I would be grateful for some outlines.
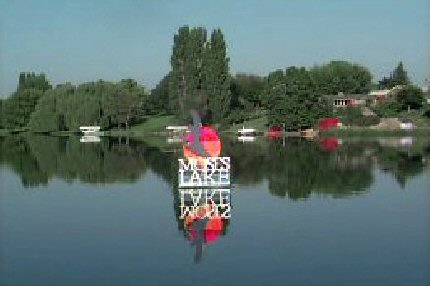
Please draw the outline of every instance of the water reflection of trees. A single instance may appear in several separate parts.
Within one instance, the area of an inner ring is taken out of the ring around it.
[[[408,180],[422,173],[429,166],[430,156],[430,142],[417,142],[416,145],[408,148],[400,147],[388,147],[378,146],[376,153],[377,163],[380,169],[387,173],[391,173],[401,187],[405,186]]]
[[[124,143],[115,139],[105,140],[97,144],[82,144],[77,137],[19,136],[1,137],[1,162],[8,165],[20,175],[24,186],[29,187],[47,183],[49,179],[55,177],[60,178],[68,182],[78,179],[83,182],[92,183],[131,182],[140,177],[148,168],[143,158],[144,146],[130,142]]]
[[[337,197],[365,192],[373,182],[373,166],[393,175],[400,185],[404,186],[409,179],[423,172],[428,166],[430,158],[430,140],[416,140],[412,146],[403,147],[393,144],[387,145],[374,140],[362,141],[346,141],[334,150],[328,151],[321,147],[318,141],[297,140],[268,141],[261,138],[255,143],[245,145],[227,139],[223,139],[223,154],[232,156],[232,180],[237,185],[252,185],[267,181],[270,193],[282,197],[287,196],[294,199],[307,198],[313,193]],[[12,170],[20,175],[23,185],[27,187],[47,184],[50,178],[57,177],[69,182],[75,180],[92,183],[134,182],[149,169],[175,189],[177,182],[177,162],[178,154],[161,151],[160,146],[150,145],[142,141],[113,138],[105,138],[99,143],[80,143],[78,137],[18,136],[0,137],[0,163],[9,166]]]
[[[365,192],[372,184],[374,179],[373,168],[376,161],[376,166],[388,172],[392,173],[401,186],[405,185],[406,180],[422,172],[428,166],[430,145],[429,141],[420,140],[412,146],[406,147],[383,146],[377,141],[372,140],[360,141],[348,140],[330,152],[319,146],[319,141],[311,141],[296,139],[267,141],[246,145],[230,143],[224,144],[224,149],[232,158],[233,178],[237,184],[254,184],[267,180],[270,193],[282,197],[287,196],[293,199],[307,198],[312,193],[338,197]]]
[[[272,141],[262,146],[255,144],[244,147],[239,144],[223,144],[230,149],[226,151],[232,156],[233,176],[238,184],[256,183],[267,179],[270,193],[282,197],[287,196],[295,199],[306,198],[312,193],[319,193],[340,196],[365,191],[373,182],[369,159],[357,160],[362,151],[357,151],[356,148],[363,149],[360,145],[353,148],[346,148],[335,153],[324,152],[315,142],[304,140],[288,140],[286,141]]]

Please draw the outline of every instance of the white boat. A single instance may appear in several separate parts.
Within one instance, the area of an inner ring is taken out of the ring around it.
[[[245,128],[243,126],[241,130],[240,128],[237,132],[239,135],[240,136],[254,136],[257,132],[257,130],[253,128]]]

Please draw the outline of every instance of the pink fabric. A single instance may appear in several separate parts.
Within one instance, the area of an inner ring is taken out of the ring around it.
[[[205,240],[207,244],[215,242],[220,235],[221,235],[221,231],[219,230],[206,230],[204,231],[205,235]]]

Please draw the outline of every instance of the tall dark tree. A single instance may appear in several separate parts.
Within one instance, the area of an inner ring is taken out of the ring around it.
[[[407,85],[398,91],[397,96],[397,100],[403,110],[414,109],[420,109],[423,105],[424,101],[424,97],[423,93],[421,89],[415,86],[411,85]]]
[[[148,114],[153,114],[164,113],[169,111],[169,88],[171,73],[169,72],[157,85],[151,92],[150,96],[148,98],[147,102],[145,102],[145,109]]]
[[[379,87],[384,89],[385,88],[389,89],[395,87],[393,86],[402,85],[406,85],[410,84],[410,81],[406,71],[404,69],[402,61],[400,61],[389,77],[383,77],[381,81],[379,81]]]
[[[210,40],[207,44],[204,54],[202,71],[203,77],[203,89],[206,96],[208,105],[207,108],[209,112],[208,116],[211,121],[216,122],[220,122],[224,121],[229,110],[231,97],[230,90],[229,59],[227,56],[226,45],[223,34],[220,29],[217,29],[212,32]]]
[[[178,33],[174,37],[174,42],[171,60],[171,78],[169,90],[169,101],[171,110],[176,112],[182,117],[187,117],[189,109],[194,108],[201,109],[206,103],[204,91],[202,89],[202,63],[206,40],[206,30],[200,27],[190,29],[187,25],[179,29]]]
[[[399,85],[408,85],[410,82],[406,71],[404,70],[403,63],[400,61],[396,68],[394,70],[392,74],[392,83],[390,83],[394,86]]]
[[[265,106],[265,99],[263,94],[263,90],[265,86],[265,81],[263,77],[254,74],[238,73],[231,80],[231,93],[232,107],[234,108],[239,105],[243,108],[253,110],[257,108]]]
[[[0,129],[1,129],[5,128],[4,123],[4,104],[5,100],[4,99],[0,99]]]

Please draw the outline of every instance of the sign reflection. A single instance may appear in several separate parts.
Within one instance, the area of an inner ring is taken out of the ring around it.
[[[196,263],[200,262],[203,256],[204,247],[214,242],[221,236],[226,234],[226,230],[231,216],[231,199],[230,189],[179,189],[178,206],[178,216],[179,226],[184,232],[185,237],[190,241],[195,250],[195,255],[194,259]]]

